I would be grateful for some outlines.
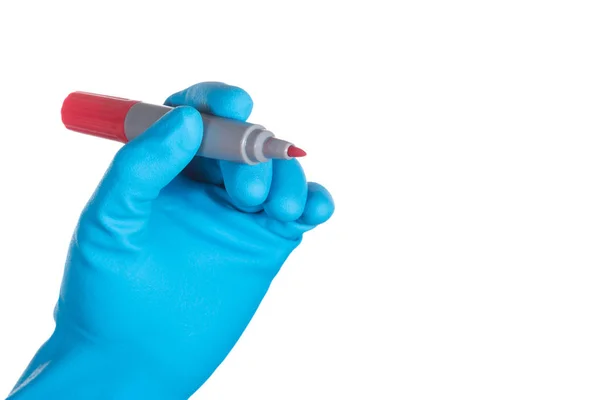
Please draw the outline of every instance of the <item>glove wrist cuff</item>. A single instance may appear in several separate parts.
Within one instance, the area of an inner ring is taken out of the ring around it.
[[[59,398],[64,400],[77,399],[129,399],[138,398],[147,400],[170,399],[187,399],[188,397],[175,394],[167,388],[166,382],[137,360],[128,359],[125,355],[120,356],[104,351],[99,347],[74,340],[67,340],[56,333],[42,346],[11,393],[7,400],[24,400],[46,398]]]

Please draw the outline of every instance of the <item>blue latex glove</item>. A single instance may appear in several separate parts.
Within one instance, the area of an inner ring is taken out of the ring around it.
[[[204,383],[228,354],[248,324],[275,276],[288,256],[299,244],[304,233],[329,219],[335,209],[330,194],[320,184],[308,183],[298,161],[272,161],[255,167],[194,157],[202,139],[203,125],[198,110],[243,121],[250,115],[253,103],[246,91],[219,83],[202,83],[171,96],[166,103],[177,107],[140,136],[121,149],[82,214],[71,244],[58,303],[55,310],[56,327],[54,333],[38,352],[16,386],[10,399],[187,399]]]

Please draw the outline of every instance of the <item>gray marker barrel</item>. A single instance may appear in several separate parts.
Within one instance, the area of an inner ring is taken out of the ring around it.
[[[153,124],[174,108],[168,106],[151,104],[138,101],[124,99],[81,92],[70,93],[63,104],[62,113],[63,123],[68,129],[125,143],[141,135]],[[198,156],[253,165],[267,161],[272,158],[281,159],[289,159],[306,155],[303,151],[289,142],[275,138],[274,134],[260,125],[215,116],[201,112],[204,126],[204,134],[202,143],[198,152]]]

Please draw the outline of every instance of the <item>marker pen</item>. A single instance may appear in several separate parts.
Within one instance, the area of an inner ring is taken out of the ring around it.
[[[150,104],[134,100],[83,92],[73,92],[66,97],[61,110],[62,122],[69,130],[125,143],[140,135],[159,119],[174,107]],[[209,158],[243,163],[253,165],[273,159],[289,159],[305,156],[305,152],[291,143],[277,138],[272,133],[260,125],[218,117],[201,112],[204,128],[203,140],[197,155]]]

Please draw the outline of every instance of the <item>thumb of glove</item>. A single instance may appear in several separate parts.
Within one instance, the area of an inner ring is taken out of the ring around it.
[[[192,107],[177,107],[166,114],[143,133],[120,149],[88,204],[81,217],[78,231],[82,242],[94,242],[100,245],[114,242],[114,238],[118,238],[119,245],[136,250],[150,216],[152,201],[157,198],[161,190],[171,182],[191,161],[199,149],[203,135],[203,123],[200,113]]]

